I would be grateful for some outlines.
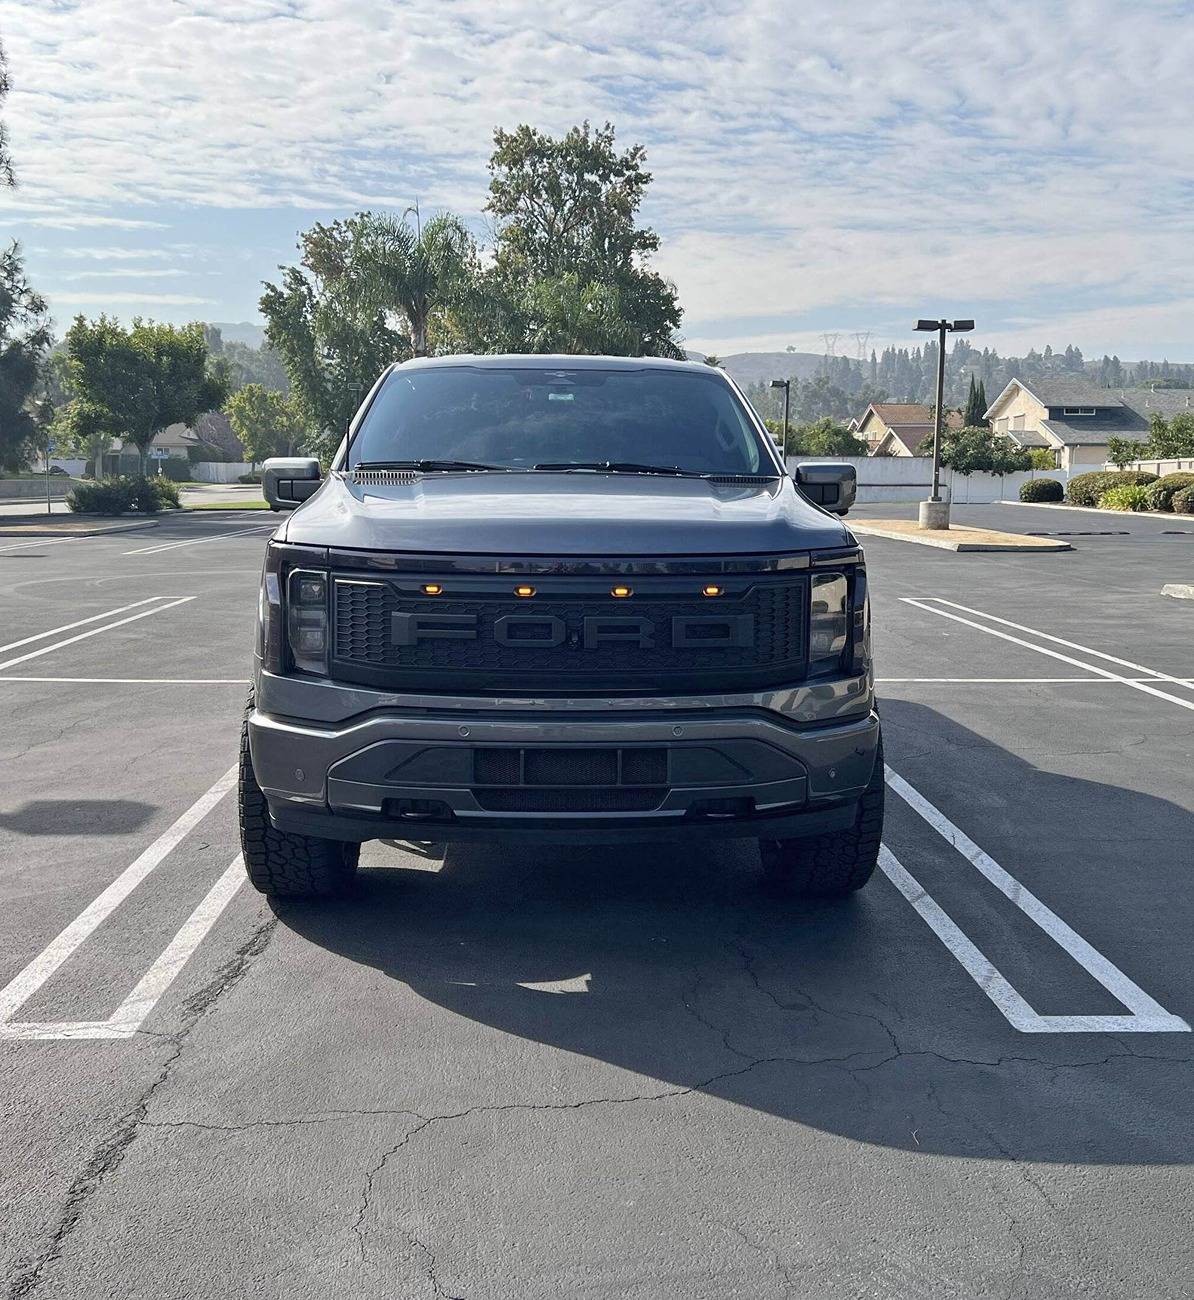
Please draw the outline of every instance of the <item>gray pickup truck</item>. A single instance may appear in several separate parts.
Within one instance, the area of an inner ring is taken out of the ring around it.
[[[413,360],[386,370],[361,406],[326,477],[315,459],[267,461],[263,489],[272,507],[292,510],[267,545],[252,685],[242,736],[239,802],[244,861],[252,884],[267,895],[334,894],[352,883],[362,842],[383,838],[585,843],[757,838],[764,868],[801,894],[842,895],[865,885],[877,862],[883,818],[883,757],[873,690],[866,570],[859,544],[840,519],[854,499],[854,469],[837,465],[802,466],[793,479],[749,404],[725,373],[705,365],[631,357],[488,356]]]

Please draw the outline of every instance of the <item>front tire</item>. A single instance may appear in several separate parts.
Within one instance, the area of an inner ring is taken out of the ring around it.
[[[760,840],[760,849],[765,875],[788,891],[804,897],[842,897],[861,889],[870,879],[877,865],[883,828],[885,787],[882,742],[880,737],[871,779],[859,801],[853,826],[848,829],[800,839]]]
[[[277,830],[270,822],[267,803],[253,772],[248,733],[248,719],[253,707],[253,694],[251,690],[242,725],[239,764],[238,796],[241,845],[246,872],[253,888],[270,897],[332,896],[346,892],[356,876],[360,845]]]

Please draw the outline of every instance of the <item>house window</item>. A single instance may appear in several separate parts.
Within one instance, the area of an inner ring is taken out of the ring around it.
[[[1095,408],[1091,407],[1068,407],[1063,409],[1063,416],[1067,417],[1078,416],[1091,416],[1095,415]]]

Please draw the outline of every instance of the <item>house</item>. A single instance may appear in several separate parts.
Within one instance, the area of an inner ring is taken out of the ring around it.
[[[1005,435],[1024,448],[1046,448],[1054,452],[1060,469],[1100,468],[1107,462],[1110,438],[1115,437],[1147,441],[1151,416],[1158,413],[1166,418],[1191,408],[1191,393],[1185,390],[1113,389],[1100,387],[1085,378],[1013,379],[985,412],[993,431]]]
[[[872,456],[915,456],[918,448],[925,437],[932,435],[934,427],[933,407],[920,403],[872,403],[857,422],[855,436],[868,443],[868,454]],[[954,428],[961,427],[961,416],[958,412],[946,411],[946,427]]]

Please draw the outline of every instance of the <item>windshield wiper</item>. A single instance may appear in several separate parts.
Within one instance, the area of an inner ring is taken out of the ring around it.
[[[674,465],[666,466],[624,461],[574,462],[550,462],[538,463],[533,466],[535,471],[556,472],[568,472],[574,470],[619,473],[672,475],[694,477],[705,477],[702,471],[686,470]]]
[[[351,468],[360,469],[416,470],[423,472],[477,471],[508,471],[512,467],[478,462],[448,459],[423,459],[409,460],[366,461],[358,462]]]

